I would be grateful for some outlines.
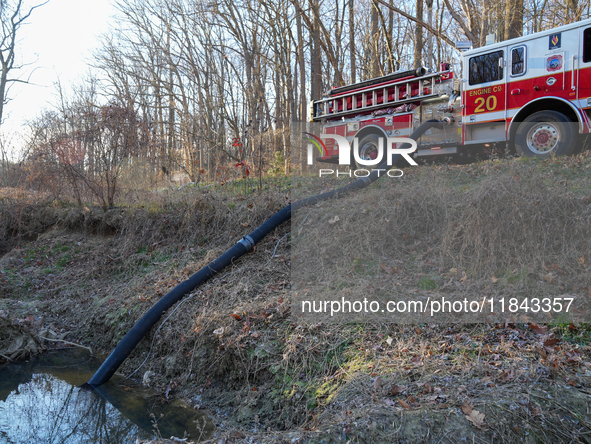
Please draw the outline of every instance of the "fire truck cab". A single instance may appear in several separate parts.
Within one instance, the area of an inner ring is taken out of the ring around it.
[[[589,134],[591,110],[591,19],[463,52],[463,70],[461,78],[456,78],[448,63],[443,63],[438,72],[428,72],[424,69],[400,72],[331,90],[321,99],[312,102],[311,120],[322,124],[326,150],[317,160],[338,163],[338,148],[329,134],[345,136],[350,142],[357,137],[358,158],[373,159],[377,156],[379,139],[383,137],[405,137],[426,120],[437,119],[446,123],[443,130],[431,129],[420,137],[415,157],[471,153],[489,146],[507,146],[523,156],[544,158],[556,155],[572,155],[581,134]]]

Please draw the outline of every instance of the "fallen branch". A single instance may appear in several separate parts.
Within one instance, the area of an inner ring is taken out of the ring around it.
[[[90,347],[83,346],[83,345],[59,339],[52,339],[44,337],[39,335],[38,337],[41,339],[54,342],[61,342],[70,345],[86,349],[90,352],[91,356],[95,356],[94,355]]]

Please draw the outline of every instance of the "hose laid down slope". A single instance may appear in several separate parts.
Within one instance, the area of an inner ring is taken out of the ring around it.
[[[375,181],[380,177],[379,172],[374,170],[371,174],[336,190],[324,193],[297,201],[287,206],[272,216],[250,234],[244,237],[218,258],[202,268],[188,279],[175,287],[158,301],[147,313],[142,316],[127,334],[123,338],[87,383],[92,387],[98,387],[109,380],[140,341],[152,328],[169,308],[206,281],[246,253],[256,244],[277,227],[291,218],[291,212],[310,205],[333,198],[338,198],[366,187]],[[439,120],[434,119],[421,124],[409,137],[416,140],[426,131],[434,127],[442,127],[443,123]],[[401,155],[395,155],[392,161],[392,166],[387,166],[386,160],[375,169],[388,170],[400,160]],[[407,148],[406,144],[401,147]]]

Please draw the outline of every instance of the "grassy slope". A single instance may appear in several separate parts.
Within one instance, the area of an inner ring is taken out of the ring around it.
[[[553,442],[590,439],[591,363],[587,326],[507,324],[394,325],[385,323],[305,326],[292,323],[290,293],[290,225],[285,225],[272,234],[224,275],[198,289],[155,334],[142,342],[121,370],[130,375],[144,360],[153,341],[150,357],[135,376],[154,371],[153,385],[163,392],[167,389],[212,413],[226,442],[306,442],[454,442],[460,438],[500,442]],[[588,207],[591,203],[591,155],[585,153],[574,158],[536,162],[521,160],[490,161],[466,166],[438,165],[409,169],[399,182],[381,181],[357,196],[311,208],[309,221],[340,214],[342,226],[355,223],[360,212],[341,211],[372,203],[379,208],[395,201],[396,211],[387,217],[393,242],[401,247],[383,263],[356,256],[341,278],[373,266],[370,275],[398,287],[402,294],[445,294],[451,289],[475,293],[516,294],[527,292],[591,294]],[[200,190],[186,190],[178,195],[152,197],[143,205],[114,210],[105,215],[93,209],[59,208],[8,194],[2,199],[3,233],[20,233],[30,238],[51,223],[60,223],[31,242],[10,245],[8,234],[2,239],[9,252],[0,259],[0,310],[14,318],[26,319],[35,327],[70,332],[70,338],[108,352],[160,295],[215,257],[286,202],[284,191],[248,196]],[[540,228],[551,226],[554,242],[540,248]],[[297,193],[309,194],[317,181]]]

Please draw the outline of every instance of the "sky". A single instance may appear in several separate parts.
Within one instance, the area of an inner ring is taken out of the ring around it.
[[[43,109],[50,109],[56,100],[56,89],[54,85],[59,80],[66,89],[73,83],[78,83],[88,70],[88,63],[91,59],[93,49],[98,47],[100,35],[108,31],[111,18],[115,13],[115,9],[109,0],[50,0],[47,4],[35,10],[25,24],[19,29],[16,57],[17,62],[32,63],[20,72],[20,79],[26,79],[31,72],[30,84],[15,83],[9,93],[10,102],[4,107],[5,119],[1,129],[5,140],[10,146],[18,149],[22,144],[22,138],[16,134],[24,132],[26,121],[39,115]],[[32,5],[34,0],[27,0]]]

